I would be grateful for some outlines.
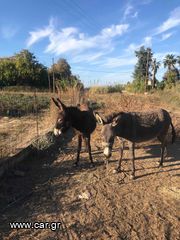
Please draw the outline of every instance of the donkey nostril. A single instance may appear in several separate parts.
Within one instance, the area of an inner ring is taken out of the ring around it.
[[[54,128],[54,135],[57,136],[61,134],[61,130],[59,130],[56,128]]]

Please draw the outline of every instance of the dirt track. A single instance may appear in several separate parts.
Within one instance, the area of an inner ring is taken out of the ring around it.
[[[180,199],[179,179],[180,173],[180,142],[177,141],[174,145],[170,145],[168,149],[168,155],[162,169],[157,168],[160,154],[160,148],[159,143],[155,142],[144,143],[137,146],[136,153],[136,180],[130,180],[131,161],[128,158],[128,149],[125,150],[124,159],[122,165],[124,172],[119,174],[114,174],[113,170],[117,163],[118,155],[118,142],[115,142],[114,151],[108,169],[104,169],[104,159],[101,149],[97,149],[100,144],[99,139],[100,127],[98,126],[92,142],[93,157],[96,164],[96,168],[89,168],[89,161],[86,153],[81,154],[80,166],[76,168],[72,166],[75,159],[76,145],[76,137],[71,140],[70,134],[66,136],[64,145],[59,153],[49,153],[45,156],[33,156],[18,168],[26,173],[24,177],[15,176],[10,173],[1,181],[0,186],[1,193],[0,200],[1,207],[0,224],[0,239],[20,240],[37,239],[43,240],[54,239],[66,240],[87,239],[97,240],[122,239],[142,240],[155,239],[170,239],[174,240],[179,239],[180,219],[180,211],[179,207]],[[53,231],[49,229],[23,229],[17,230],[9,228],[9,221],[34,222],[40,221],[53,222],[61,222],[61,227],[58,231]]]

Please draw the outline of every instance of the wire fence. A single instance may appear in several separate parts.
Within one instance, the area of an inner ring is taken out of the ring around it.
[[[55,123],[56,118],[57,114],[57,110],[51,99],[52,96],[60,98],[65,104],[70,105],[75,105],[79,103],[81,98],[84,93],[78,86],[67,88],[66,92],[63,92],[59,87],[55,93],[45,92],[9,92],[1,91],[0,94],[0,160],[14,155],[31,144],[33,144],[36,148],[41,149],[46,147],[50,144],[52,144],[52,139],[46,139],[45,134],[52,130]]]

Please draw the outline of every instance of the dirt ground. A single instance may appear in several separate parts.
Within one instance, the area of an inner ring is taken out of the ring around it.
[[[131,162],[128,157],[128,148],[126,147],[122,164],[123,172],[118,174],[112,173],[115,167],[119,156],[118,147],[118,141],[115,142],[114,149],[108,168],[104,167],[104,157],[102,152],[100,134],[101,126],[98,126],[92,137],[92,150],[95,167],[91,169],[89,162],[87,153],[82,152],[79,167],[74,167],[73,162],[75,161],[77,140],[70,131],[62,140],[63,144],[57,152],[48,152],[44,155],[36,154],[22,163],[17,169],[24,172],[26,176],[17,176],[11,171],[0,181],[0,239],[7,240],[28,240],[33,239],[48,240],[52,239],[73,240],[79,239],[86,240],[107,240],[111,239],[115,240],[136,239],[142,240],[155,239],[162,240],[166,239],[173,240],[180,239],[180,190],[179,186],[180,166],[180,142],[178,139],[174,145],[169,145],[168,150],[168,155],[165,161],[163,168],[159,169],[158,164],[160,153],[160,146],[158,142],[154,141],[140,144],[136,146],[136,158],[135,162],[136,170],[136,180],[130,180]],[[60,229],[53,231],[49,229],[10,229],[9,222],[61,222]],[[176,129],[179,123],[178,116],[174,119]],[[109,106],[107,104],[103,111],[110,111]]]

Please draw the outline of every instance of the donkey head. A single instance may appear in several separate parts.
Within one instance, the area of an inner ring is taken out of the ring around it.
[[[109,117],[106,118],[101,116],[97,113],[95,115],[96,119],[99,124],[103,125],[101,133],[102,135],[103,140],[102,144],[104,149],[104,154],[107,158],[111,157],[112,147],[113,147],[114,139],[116,135],[116,129],[118,125],[119,124],[120,124],[122,119],[122,115],[121,113],[117,116],[113,118]]]
[[[56,99],[52,98],[53,101],[58,108],[59,110],[57,119],[55,124],[54,131],[54,135],[57,136],[58,136],[65,132],[70,128],[71,124],[70,118],[68,113],[67,108],[60,100],[59,98]]]

